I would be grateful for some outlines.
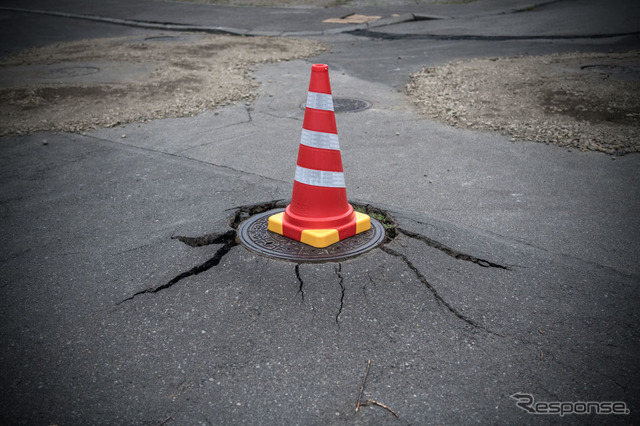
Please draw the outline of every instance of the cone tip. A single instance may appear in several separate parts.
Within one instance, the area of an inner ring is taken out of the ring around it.
[[[328,65],[324,64],[316,64],[312,65],[312,71],[320,72],[324,72],[328,71]]]

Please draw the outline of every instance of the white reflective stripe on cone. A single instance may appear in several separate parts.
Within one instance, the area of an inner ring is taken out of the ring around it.
[[[340,150],[339,146],[338,135],[336,134],[312,131],[303,128],[300,143],[307,146],[311,147],[334,150]]]
[[[316,170],[296,166],[295,176],[294,178],[297,182],[309,185],[321,187],[340,188],[345,188],[344,174],[341,172],[336,172]]]
[[[309,108],[317,109],[321,110],[334,111],[332,96],[331,94],[327,94],[314,92],[308,92],[307,100],[305,106]]]

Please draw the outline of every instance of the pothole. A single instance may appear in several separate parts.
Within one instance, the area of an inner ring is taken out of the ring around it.
[[[349,112],[357,112],[365,110],[371,107],[371,103],[365,100],[354,98],[334,98],[333,101],[334,113]],[[306,108],[306,102],[300,105],[301,110]]]

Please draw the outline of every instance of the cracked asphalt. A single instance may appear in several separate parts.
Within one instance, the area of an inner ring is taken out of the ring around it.
[[[261,84],[256,100],[185,118],[136,123],[81,134],[55,133],[0,138],[1,295],[0,328],[0,417],[2,424],[506,424],[541,423],[634,424],[640,417],[639,351],[640,157],[635,154],[617,157],[527,142],[514,143],[499,134],[456,129],[419,117],[402,93],[410,72],[456,59],[576,51],[625,51],[639,48],[638,7],[631,1],[560,0],[536,6],[525,2],[480,0],[468,4],[434,5],[381,4],[375,7],[266,9],[152,1],[55,3],[36,0],[2,2],[2,52],[80,38],[165,33],[169,30],[59,15],[68,14],[159,23],[193,24],[281,34],[301,34],[330,45],[333,50],[308,59],[261,66],[253,74]],[[371,109],[336,115],[350,200],[380,208],[396,222],[386,244],[361,256],[336,263],[292,263],[253,254],[235,241],[237,223],[290,195],[310,68],[315,62],[329,63],[333,97],[353,97],[371,101]],[[538,401],[622,401],[629,415],[532,415],[516,406],[515,393],[528,393]],[[374,29],[390,37],[367,34],[372,28],[325,27],[320,20],[351,12],[388,17],[410,13],[438,16],[448,19],[408,21]],[[9,11],[11,6],[40,12]]]

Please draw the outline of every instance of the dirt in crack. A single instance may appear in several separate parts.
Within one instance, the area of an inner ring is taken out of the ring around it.
[[[393,217],[387,212],[370,204],[366,204],[352,203],[354,210],[355,211],[366,214],[381,223],[385,231],[385,240],[383,244],[387,243],[394,239],[397,235],[397,223]]]
[[[286,200],[280,199],[262,203],[235,207],[227,210],[235,210],[235,213],[228,224],[234,229],[237,229],[240,223],[248,219],[252,216],[272,210],[278,208],[283,208],[287,206]]]

